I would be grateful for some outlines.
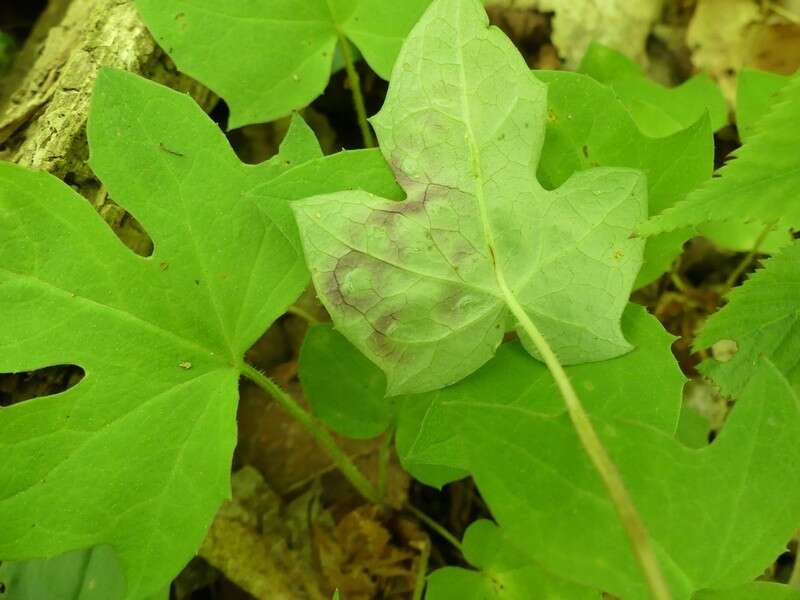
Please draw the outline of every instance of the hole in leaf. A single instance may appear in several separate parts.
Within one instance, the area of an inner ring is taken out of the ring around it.
[[[72,388],[80,382],[85,374],[83,369],[74,365],[58,365],[31,371],[12,374],[0,374],[0,406],[8,406],[35,398],[60,393]]]
[[[352,95],[344,68],[343,68],[332,75],[324,94],[315,100],[311,105],[314,110],[327,118],[331,128],[330,135],[336,135],[335,146],[346,148],[362,148],[363,144],[357,119],[352,103]],[[380,110],[386,95],[388,84],[372,72],[362,59],[355,64],[360,77],[366,108],[367,115],[374,115]],[[324,149],[327,144],[324,138],[321,143]]]
[[[149,235],[135,218],[123,208],[117,204],[101,189],[98,195],[96,206],[98,211],[124,245],[137,255],[144,257],[150,257],[153,252],[153,242]]]

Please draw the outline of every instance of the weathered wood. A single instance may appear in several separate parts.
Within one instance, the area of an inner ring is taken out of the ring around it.
[[[86,164],[88,156],[85,129],[93,83],[101,67],[113,67],[135,72],[179,90],[188,92],[207,110],[214,104],[215,98],[206,88],[176,71],[174,65],[158,47],[140,19],[131,0],[51,0],[19,54],[12,69],[0,86],[0,158],[33,168],[50,172],[68,183],[94,203],[97,209],[130,247],[140,253],[148,253],[150,241],[133,220],[110,200]]]

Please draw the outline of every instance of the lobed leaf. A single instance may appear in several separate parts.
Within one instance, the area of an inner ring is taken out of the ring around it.
[[[237,387],[243,354],[309,283],[288,199],[328,190],[370,187],[377,193],[396,194],[396,185],[378,152],[344,153],[323,159],[303,121],[295,120],[279,156],[258,166],[242,165],[215,124],[186,96],[121,71],[102,71],[94,93],[88,131],[92,167],[114,199],[137,218],[154,240],[153,256],[143,258],[126,248],[86,201],[53,176],[0,162],[0,257],[0,372],[24,371],[59,364],[78,364],[86,373],[82,381],[67,391],[0,409],[0,558],[12,560],[47,557],[99,544],[113,545],[125,569],[128,600],[143,599],[166,585],[197,550],[221,501],[229,494],[230,461],[236,439]]]
[[[531,75],[521,55],[498,29],[491,27],[479,1],[436,0],[410,34],[397,60],[384,108],[372,120],[383,152],[408,196],[404,202],[392,202],[362,191],[315,197],[293,204],[316,290],[341,333],[385,371],[389,395],[433,390],[461,379],[490,359],[503,338],[509,319],[509,303],[518,303],[537,325],[564,364],[602,360],[630,351],[618,323],[640,265],[644,243],[629,237],[634,225],[646,216],[646,194],[643,175],[628,169],[595,169],[574,174],[560,189],[547,193],[534,177],[545,132],[546,88]],[[525,333],[518,330],[529,353],[537,353]]]
[[[627,419],[592,416],[599,434],[622,475],[649,530],[674,599],[689,599],[696,590],[738,586],[756,578],[784,549],[800,517],[800,494],[798,490],[800,451],[795,441],[800,431],[800,407],[796,393],[775,367],[765,359],[743,392],[721,435],[710,446],[697,450],[684,447],[668,432]],[[632,600],[649,597],[616,514],[566,415],[554,415],[538,408],[536,395],[509,401],[506,396],[489,394],[467,379],[429,404],[417,436],[434,454],[436,440],[451,446],[456,439],[467,456],[455,466],[471,473],[495,520],[519,549],[544,570],[577,583]],[[619,392],[626,402],[650,400],[627,392],[631,379],[641,379],[637,386],[647,385],[648,377],[631,368]],[[498,390],[504,381],[526,376],[506,368],[494,381]],[[669,392],[651,381],[652,396]],[[584,400],[590,408],[597,395],[584,391]],[[606,363],[624,366],[628,355]],[[438,461],[447,463],[450,455],[443,453]],[[673,404],[680,399],[673,387]]]
[[[308,104],[323,92],[330,76],[335,47],[339,38],[347,38],[355,44],[371,67],[386,80],[404,38],[431,0],[405,0],[389,3],[379,0],[307,0],[303,2],[280,0],[257,0],[245,3],[226,0],[136,0],[136,5],[146,25],[180,69],[198,80],[224,98],[230,107],[230,127],[237,127],[252,123],[274,120]]]
[[[486,410],[514,412],[532,411],[543,417],[554,418],[564,413],[563,399],[545,365],[531,359],[518,343],[503,345],[494,358],[482,368],[457,385],[426,394],[398,398],[397,452],[404,467],[417,479],[431,486],[440,487],[470,473],[471,440],[463,434],[463,414],[460,408],[485,399]],[[661,324],[641,307],[632,304],[627,307],[622,319],[623,331],[636,347],[632,352],[610,361],[568,367],[567,372],[591,415],[611,419],[621,419],[646,425],[670,435],[676,431],[681,409],[681,391],[685,380],[671,353],[672,336],[665,332]]]

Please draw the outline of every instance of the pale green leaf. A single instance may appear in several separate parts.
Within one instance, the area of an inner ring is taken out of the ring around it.
[[[508,533],[489,521],[480,520],[471,524],[464,535],[463,548],[465,557],[478,571],[455,567],[445,567],[429,575],[425,599],[430,600],[529,600],[533,598],[544,600],[600,600],[600,593],[555,576],[545,571],[515,546]]]
[[[714,149],[713,136],[707,119],[703,119],[667,137],[653,138],[643,135],[619,100],[609,88],[584,75],[566,72],[536,71],[536,76],[548,84],[548,114],[545,142],[538,170],[539,181],[548,189],[560,186],[575,172],[597,166],[637,168],[646,174],[649,210],[652,216],[672,206],[712,174]],[[684,242],[694,234],[691,230],[683,230],[649,238],[645,249],[644,264],[636,282],[636,288],[649,283],[669,268],[680,253]]]
[[[702,372],[714,380],[724,394],[736,396],[752,377],[761,356],[767,356],[784,374],[796,389],[800,389],[800,245],[796,242],[769,260],[741,286],[732,290],[728,297],[729,303],[707,320],[693,346],[704,349],[721,340],[731,340],[736,343],[737,353],[724,363],[711,358],[701,365]]]
[[[335,47],[340,36],[353,42],[373,69],[386,80],[404,38],[431,0],[403,0],[399,3],[380,0],[255,0],[245,3],[231,0],[135,0],[142,18],[157,40],[181,70],[194,77],[224,98],[231,110],[230,127],[237,127],[251,123],[274,120],[308,104],[323,92],[330,76]]]
[[[390,424],[394,413],[391,402],[385,398],[386,382],[385,374],[328,324],[320,324],[309,329],[304,339],[299,358],[299,375],[306,397],[315,414],[335,431],[350,438],[364,439],[374,437],[384,432]]]
[[[759,122],[758,131],[740,148],[734,152],[734,158],[719,170],[719,175],[700,187],[680,203],[641,225],[638,231],[645,236],[688,226],[721,221],[757,222],[763,225],[780,221],[787,226],[800,228],[800,204],[796,200],[797,190],[800,186],[800,153],[796,150],[800,135],[800,74],[794,76],[777,95],[769,113]]]
[[[400,398],[396,443],[397,451],[403,465],[414,477],[437,488],[470,472],[470,440],[462,435],[462,415],[459,409],[483,398],[489,406],[506,410],[532,410],[544,417],[556,417],[564,412],[563,400],[555,383],[544,365],[531,359],[518,344],[505,344],[489,363],[459,384],[431,393]],[[623,315],[623,331],[636,347],[632,352],[610,361],[568,367],[567,372],[590,413],[610,419],[619,418],[647,425],[669,434],[675,433],[681,408],[681,391],[685,380],[671,353],[672,336],[665,332],[662,325],[641,307],[630,304]]]
[[[777,369],[765,360],[751,379],[717,440],[702,450],[689,449],[676,441],[671,433],[625,419],[593,418],[597,431],[618,468],[653,539],[655,550],[675,600],[686,600],[698,589],[731,587],[753,580],[781,554],[800,521],[800,446],[795,442],[800,434],[800,407],[796,394]],[[629,600],[648,599],[647,589],[608,495],[575,435],[572,424],[566,415],[552,416],[538,409],[536,397],[512,403],[502,396],[471,391],[469,379],[454,386],[463,390],[446,411],[422,423],[421,438],[434,438],[444,422],[468,453],[468,469],[494,517],[527,555],[546,571]],[[631,368],[627,376],[659,389],[659,384]],[[626,403],[647,402],[649,398],[626,394]],[[592,395],[584,393],[584,402],[591,408]]]
[[[690,126],[707,114],[713,130],[721,129],[727,122],[727,105],[717,85],[705,74],[697,75],[673,88],[664,87],[646,77],[640,66],[622,53],[598,43],[593,43],[589,47],[577,70],[611,87],[630,112],[640,129],[648,136],[660,137],[668,135]]]
[[[545,192],[534,176],[544,136],[547,88],[532,76],[520,54],[498,28],[490,27],[479,0],[436,0],[409,36],[398,59],[383,109],[372,121],[383,152],[408,196],[398,204],[362,191],[316,197],[293,204],[316,290],[340,331],[387,373],[389,395],[435,389],[462,379],[490,359],[503,337],[509,317],[508,303],[517,301],[544,334],[564,364],[595,361],[617,356],[630,350],[618,323],[642,260],[643,240],[631,239],[632,228],[646,215],[645,178],[635,170],[601,168],[577,173],[555,192]],[[524,332],[519,332],[528,351],[536,353]]]
[[[318,157],[303,121],[294,120],[285,145],[288,153],[256,166],[241,164],[217,126],[186,96],[124,72],[102,71],[93,98],[88,130],[92,166],[114,200],[134,215],[154,240],[154,254],[144,259],[125,248],[86,200],[52,176],[0,162],[0,372],[15,372],[62,364],[79,365],[87,374],[81,382],[64,393],[0,408],[0,559],[16,560],[52,556],[74,549],[109,543],[117,551],[127,577],[127,600],[143,599],[167,584],[196,552],[221,501],[229,494],[230,462],[236,439],[237,386],[243,354],[309,283],[288,200],[327,190],[370,186],[377,173],[375,192],[392,195],[397,188],[378,152],[343,153],[293,167],[303,147]]]

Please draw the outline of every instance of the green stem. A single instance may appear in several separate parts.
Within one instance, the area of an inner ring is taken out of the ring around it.
[[[423,594],[425,588],[429,557],[431,548],[430,544],[427,540],[422,542],[422,547],[420,550],[420,557],[417,572],[416,580],[412,600],[422,600]]]
[[[360,81],[360,77],[355,67],[353,55],[350,44],[343,32],[337,31],[339,44],[344,62],[354,104],[363,141],[365,147],[375,147],[376,143],[369,124]]]
[[[774,227],[776,223],[769,223],[764,228],[759,235],[750,251],[737,266],[735,270],[731,273],[724,283],[723,288],[720,294],[722,296],[726,294],[736,283],[741,275],[750,265],[759,252],[760,248]]]
[[[391,457],[391,447],[394,436],[395,427],[393,423],[390,428],[385,433],[379,450],[378,459],[378,494],[383,501],[385,498],[388,480],[388,468]]]
[[[445,540],[463,555],[463,546],[455,536],[443,526],[429,516],[425,513],[409,503],[406,503],[405,508],[420,521],[430,529]]]
[[[344,451],[339,447],[330,433],[314,416],[304,409],[286,392],[268,377],[252,366],[245,363],[241,368],[241,373],[260,387],[269,394],[294,418],[299,422],[311,433],[318,443],[327,453],[337,467],[356,489],[367,501],[377,504],[381,503],[380,496],[375,488],[354,464]]]
[[[506,302],[525,332],[533,342],[553,377],[564,399],[567,411],[571,419],[579,439],[602,481],[609,495],[620,520],[625,530],[652,596],[657,600],[671,600],[671,595],[655,554],[650,537],[619,472],[599,438],[563,367],[550,346],[506,284],[502,271],[497,269],[497,280]]]

